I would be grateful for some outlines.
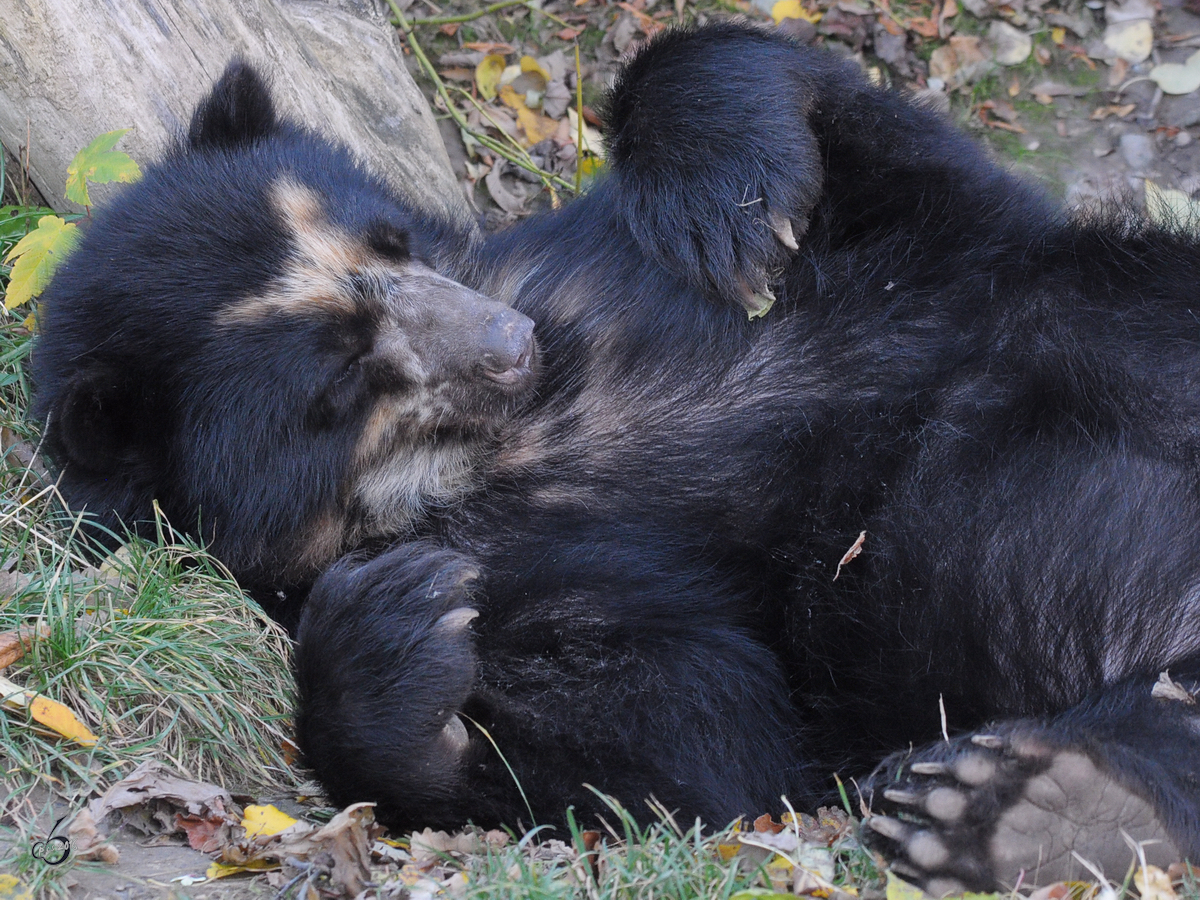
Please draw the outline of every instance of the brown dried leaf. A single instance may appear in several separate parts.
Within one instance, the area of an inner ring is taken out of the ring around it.
[[[103,862],[110,865],[116,864],[119,860],[119,852],[116,847],[106,842],[103,835],[101,835],[89,810],[85,808],[76,815],[68,830],[72,856],[78,860]]]
[[[938,31],[938,27],[936,21],[926,17],[915,17],[908,20],[907,25],[908,30],[912,31],[923,37],[928,38],[937,37]]]
[[[50,638],[50,626],[42,625],[35,627],[21,626],[17,631],[0,634],[0,670],[18,661],[31,649],[34,640]],[[0,573],[0,600],[6,596],[3,586],[4,576],[14,576],[20,573]]]
[[[327,855],[331,858],[329,891],[353,898],[365,890],[370,879],[370,850],[380,829],[375,823],[372,803],[359,803],[346,808],[327,824],[319,828],[311,823],[301,822],[279,834],[262,836],[227,845],[222,849],[219,863],[226,866],[251,866],[260,868],[265,865],[281,864],[290,858],[301,861],[315,861],[317,857]]]
[[[519,195],[507,187],[501,179],[501,166],[498,162],[492,168],[484,179],[489,194],[500,208],[511,215],[520,215],[525,211],[524,207],[526,198],[523,194]]]
[[[1151,696],[1155,698],[1181,702],[1187,705],[1196,705],[1196,698],[1180,684],[1171,678],[1168,671],[1162,671],[1151,691]]]
[[[1111,116],[1122,118],[1132,113],[1136,108],[1136,104],[1132,104],[1122,105],[1109,105],[1095,109],[1089,118],[1094,121],[1101,121]]]
[[[558,129],[558,122],[546,116],[538,114],[527,108],[517,108],[517,118],[519,126],[525,135],[528,147],[534,145],[548,138],[554,137]]]
[[[836,581],[843,567],[860,555],[868,532],[864,530],[859,535],[851,547],[845,553],[838,563],[833,580]]]
[[[111,814],[120,821],[148,835],[187,830],[176,821],[180,816],[211,820],[226,824],[226,841],[229,835],[228,829],[239,824],[241,810],[226,790],[215,785],[184,780],[158,761],[149,761],[139,766],[126,778],[110,787],[102,796],[92,801],[88,808],[94,821],[102,824]]]
[[[757,833],[766,833],[777,834],[783,831],[785,826],[774,822],[770,813],[765,813],[753,821],[753,830]]]

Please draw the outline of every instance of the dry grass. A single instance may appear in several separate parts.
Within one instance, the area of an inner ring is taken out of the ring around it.
[[[217,562],[164,527],[156,545],[133,540],[102,561],[80,536],[80,520],[66,512],[53,484],[31,457],[37,441],[36,429],[23,418],[30,391],[22,369],[31,341],[13,314],[0,328],[0,424],[4,457],[0,469],[0,633],[28,629],[40,634],[25,657],[2,673],[10,680],[66,704],[101,740],[89,749],[42,730],[22,710],[0,709],[0,762],[8,795],[2,810],[18,822],[35,812],[32,798],[46,788],[72,802],[104,788],[147,758],[162,760],[188,777],[248,790],[294,785],[297,776],[283,756],[291,698],[288,638],[242,592]]]

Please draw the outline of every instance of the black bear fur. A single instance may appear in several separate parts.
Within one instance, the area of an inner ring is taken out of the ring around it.
[[[38,407],[67,498],[113,527],[152,519],[154,498],[175,525],[203,536],[245,582],[264,587],[305,585],[324,567],[303,608],[296,659],[301,747],[335,802],[374,800],[392,825],[527,822],[561,823],[568,804],[582,817],[602,808],[587,783],[636,808],[645,797],[710,824],[827,796],[832,773],[868,773],[890,749],[937,741],[887,759],[864,789],[878,813],[867,833],[905,875],[936,892],[1069,876],[1076,847],[1112,868],[1129,862],[1120,829],[1147,840],[1151,860],[1200,854],[1200,716],[1194,703],[1150,695],[1162,670],[1192,693],[1200,686],[1200,240],[1128,217],[1075,222],[933,113],[867,82],[835,58],[745,26],[726,25],[659,36],[622,71],[609,104],[610,173],[574,203],[484,238],[423,214],[362,171],[344,148],[275,116],[267,89],[247,66],[235,64],[199,109],[187,139],[99,216],[46,295],[35,363]],[[474,291],[513,306],[536,323],[537,347],[509,343],[501,381],[481,376],[477,318],[498,315]],[[452,322],[400,315],[439,275],[464,313]],[[940,707],[963,738],[940,743]],[[840,564],[863,531],[862,555]]]

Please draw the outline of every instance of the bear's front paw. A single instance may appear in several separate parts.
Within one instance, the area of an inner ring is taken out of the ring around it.
[[[825,163],[807,116],[816,103],[817,85],[808,71],[806,52],[778,36],[730,26],[700,32],[674,31],[655,38],[622,70],[609,101],[607,138],[623,216],[640,248],[662,266],[705,292],[741,303],[753,316],[765,312],[773,298],[770,289],[801,248],[812,211],[822,193]]]
[[[1022,884],[1030,886],[1091,877],[1081,858],[1111,879],[1121,880],[1135,855],[1122,833],[1143,844],[1148,861],[1166,866],[1178,856],[1152,805],[1119,782],[1080,749],[1061,745],[1047,729],[1018,724],[997,734],[976,734],[888,757],[871,777],[865,792],[875,813],[863,827],[866,843],[889,858],[893,871],[937,897],[966,890],[990,890]]]
[[[466,727],[458,715],[474,684],[477,668],[470,623],[478,616],[469,596],[478,571],[466,557],[421,542],[404,545],[366,563],[352,559],[338,564],[319,580],[310,595],[300,625],[295,659],[298,693],[297,732],[301,751],[331,796],[339,804],[370,800],[379,803],[378,813],[385,821],[404,822],[415,812],[452,797],[460,780],[462,759],[469,742]]]

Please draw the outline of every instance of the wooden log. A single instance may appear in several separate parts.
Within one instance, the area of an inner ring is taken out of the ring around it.
[[[80,210],[63,197],[69,160],[99,134],[119,128],[131,128],[118,146],[141,164],[154,160],[186,127],[191,111],[232,57],[240,55],[260,67],[271,80],[281,112],[348,144],[371,167],[426,210],[470,221],[465,200],[451,173],[447,154],[427,104],[406,69],[399,38],[387,20],[382,0],[6,0],[0,20],[0,142],[13,153],[27,145],[31,181],[57,210]],[[106,185],[92,190],[96,202],[120,186]]]

